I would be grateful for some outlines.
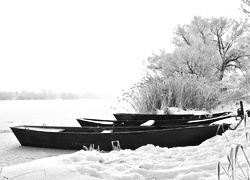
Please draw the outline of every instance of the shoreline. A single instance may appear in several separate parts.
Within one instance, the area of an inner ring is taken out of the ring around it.
[[[1,124],[0,129],[0,137],[1,141],[0,152],[0,167],[2,167],[14,165],[29,162],[34,160],[41,159],[48,157],[55,156],[77,152],[76,150],[65,150],[55,149],[41,148],[29,147],[21,146],[21,145],[12,132],[10,128],[12,126],[16,126],[21,125],[26,123],[15,122],[7,121],[6,122]],[[217,112],[226,110],[227,111],[231,111],[236,114],[238,108],[235,102],[234,104],[221,105],[212,112]],[[244,110],[248,109],[248,104],[244,102]],[[29,123],[29,125],[37,125],[37,123],[35,122]]]
[[[48,157],[56,156],[66,154],[70,154],[75,152],[77,151],[71,150],[67,150],[53,149],[45,148],[27,147],[21,146],[21,145],[16,138],[14,134],[10,131],[2,133],[0,132],[1,145],[0,148],[0,167],[4,167],[9,166],[20,164],[28,162],[35,160],[42,159]]]

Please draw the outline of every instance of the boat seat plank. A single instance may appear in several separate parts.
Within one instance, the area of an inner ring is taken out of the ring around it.
[[[66,129],[58,128],[46,128],[32,127],[28,127],[22,126],[24,127],[18,127],[19,129],[23,129],[35,131],[51,132],[61,132],[65,130]]]

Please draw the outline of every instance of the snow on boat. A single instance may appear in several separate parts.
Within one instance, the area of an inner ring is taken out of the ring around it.
[[[156,146],[165,147],[191,146],[198,145],[204,141],[216,135],[220,135],[230,127],[230,124],[226,124],[220,125],[216,124],[217,125],[187,125],[152,127],[154,126],[114,127],[74,127],[52,126],[27,126],[27,125],[11,127],[11,129],[22,146],[27,146],[62,149],[82,149],[86,147],[94,147],[100,149],[98,150],[110,151],[114,149],[135,149],[148,144],[152,144]]]
[[[205,118],[206,117],[198,117],[197,115],[196,119],[190,118],[186,119],[182,118],[178,119],[172,118],[174,119],[145,119],[135,120],[137,119],[131,120],[110,120],[98,119],[82,118],[78,118],[77,120],[79,124],[83,127],[88,126],[100,126],[98,127],[107,126],[140,126],[145,123],[151,124],[151,126],[157,126],[176,125],[186,125],[188,124],[193,125],[197,125],[208,124],[221,120],[225,120],[230,118],[235,117],[235,115],[229,112],[222,112],[224,113],[219,113],[213,114],[209,117]]]

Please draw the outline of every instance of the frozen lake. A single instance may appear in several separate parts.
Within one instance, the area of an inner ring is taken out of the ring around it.
[[[30,161],[36,159],[58,155],[62,154],[75,152],[76,151],[64,150],[47,149],[41,148],[25,147],[21,146],[16,138],[9,128],[9,127],[19,125],[44,125],[42,124],[50,125],[77,126],[81,126],[77,123],[76,118],[86,117],[93,118],[97,118],[114,119],[112,106],[116,103],[116,99],[85,99],[83,100],[44,100],[0,101],[0,144],[1,142],[0,151],[0,167],[12,165]]]

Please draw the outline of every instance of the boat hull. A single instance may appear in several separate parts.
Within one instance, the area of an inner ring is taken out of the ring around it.
[[[212,118],[220,116],[227,114],[229,114],[232,112],[218,112],[220,113],[204,114],[199,115],[189,114],[145,114],[127,113],[117,113],[113,114],[118,121],[123,120],[160,120],[186,120],[203,119]]]
[[[112,142],[119,142],[120,148],[123,149],[131,149],[133,150],[145,145],[150,144],[157,146],[170,148],[172,147],[187,146],[191,146],[198,145],[204,141],[218,134],[221,134],[229,128],[229,124],[223,124],[223,129],[221,125],[213,125],[193,126],[170,128],[172,127],[158,129],[154,128],[145,130],[146,129],[129,129],[121,130],[114,128],[110,130],[113,132],[106,132],[111,129],[99,128],[89,128],[73,127],[31,126],[23,126],[11,127],[11,129],[19,141],[21,145],[26,146],[41,147],[45,148],[68,149],[75,149],[77,150],[92,146],[100,150],[109,151],[113,150]]]
[[[210,124],[217,121],[222,120],[233,117],[235,117],[231,114],[224,114],[226,115],[217,116],[209,118],[205,118],[189,119],[178,119],[154,120],[154,126],[158,126],[175,125],[195,125]],[[78,118],[77,120],[79,124],[83,127],[90,126],[97,126],[101,127],[110,126],[139,126],[148,121],[150,120],[108,120],[96,119],[82,118]]]

